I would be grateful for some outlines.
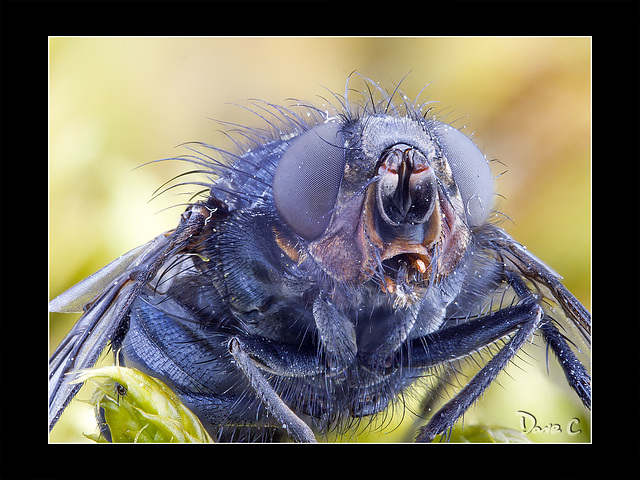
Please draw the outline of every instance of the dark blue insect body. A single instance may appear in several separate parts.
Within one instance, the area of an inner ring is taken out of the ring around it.
[[[50,417],[51,427],[77,391],[64,375],[74,369],[91,366],[109,341],[122,364],[136,367],[166,381],[199,416],[207,428],[222,439],[237,438],[237,431],[259,436],[268,429],[283,429],[297,441],[315,440],[307,423],[318,431],[385,410],[410,385],[427,374],[452,372],[457,361],[500,341],[502,345],[479,373],[419,431],[418,440],[426,441],[446,432],[482,393],[536,331],[540,331],[561,362],[569,383],[590,407],[590,377],[557,327],[542,299],[559,305],[564,315],[588,341],[591,316],[546,267],[490,220],[493,206],[493,176],[483,155],[466,135],[447,124],[427,117],[418,103],[394,104],[386,93],[371,94],[359,105],[339,96],[336,115],[303,104],[289,109],[264,105],[264,111],[276,112],[269,131],[242,129],[241,134],[252,141],[236,154],[205,146],[189,160],[210,175],[204,200],[188,207],[178,228],[117,261],[117,273],[104,273],[110,284],[86,281],[52,302],[52,311],[92,300],[92,304],[51,360]],[[495,306],[491,298],[512,298]]]

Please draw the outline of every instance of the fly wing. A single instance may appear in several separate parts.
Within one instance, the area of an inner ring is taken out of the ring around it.
[[[163,235],[141,246],[137,247],[116,259],[98,271],[81,281],[58,296],[49,302],[49,312],[68,313],[83,312],[87,309],[87,305],[93,301],[104,292],[125,273],[132,267],[139,266],[141,258],[150,250],[155,247]]]
[[[127,299],[135,294],[134,283],[126,280],[126,274],[118,281],[118,285],[111,288],[82,316],[62,342],[51,357],[49,367],[49,429],[53,427],[68,404],[78,391],[81,385],[73,384],[73,375],[66,375],[76,370],[93,366],[98,357],[109,341],[113,339],[115,333],[126,312],[123,307],[128,303]]]
[[[54,426],[60,416],[82,385],[72,384],[74,375],[66,375],[75,370],[92,367],[109,341],[113,339],[117,330],[128,312],[128,308],[141,286],[151,274],[150,269],[155,264],[154,260],[171,246],[172,237],[163,234],[148,243],[125,254],[102,269],[63,293],[50,302],[50,311],[64,312],[85,311],[82,316],[63,340],[50,359],[49,370],[49,416],[50,430]]]
[[[195,244],[200,243],[200,236],[206,223],[225,218],[226,209],[222,203],[210,197],[209,202],[213,208],[197,203],[191,206],[183,213],[179,226],[173,231],[160,235],[147,244],[129,252],[69,290],[53,301],[53,308],[59,311],[73,311],[88,299],[93,299],[82,308],[85,312],[51,357],[49,368],[49,429],[53,427],[68,404],[78,391],[81,385],[73,384],[74,377],[71,372],[92,367],[107,344],[114,339],[120,329],[125,328],[130,306],[146,284],[151,281],[159,270],[176,255],[186,252]]]
[[[506,267],[519,273],[531,281],[545,286],[562,308],[569,321],[576,327],[586,342],[590,345],[591,327],[591,314],[561,282],[560,277],[523,246],[511,238],[505,231],[498,227],[494,227],[496,231],[496,236],[494,240],[505,262]]]

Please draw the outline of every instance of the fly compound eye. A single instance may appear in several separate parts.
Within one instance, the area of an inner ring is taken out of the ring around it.
[[[434,131],[452,172],[453,177],[461,195],[463,202],[468,225],[472,228],[477,228],[484,224],[493,206],[493,177],[485,157],[475,144],[465,135],[455,128],[440,122],[434,122]]]
[[[273,182],[273,193],[276,210],[285,223],[297,234],[303,238],[310,241],[319,237],[329,224],[342,180],[346,160],[340,123],[327,123],[314,127],[295,138],[280,159],[275,172]]]

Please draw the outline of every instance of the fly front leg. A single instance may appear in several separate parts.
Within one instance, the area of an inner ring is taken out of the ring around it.
[[[327,300],[318,295],[313,304],[313,314],[324,356],[331,375],[339,373],[352,363],[357,353],[356,334],[354,326],[349,319]]]
[[[456,396],[434,415],[426,426],[419,429],[419,433],[415,442],[430,442],[438,435],[446,433],[455,423],[484,392],[493,382],[499,374],[514,357],[537,328],[542,317],[542,309],[538,306],[536,314],[518,330],[511,340],[488,362]]]
[[[455,423],[480,396],[518,352],[525,342],[537,329],[543,316],[543,309],[535,302],[536,298],[529,294],[517,305],[505,308],[473,320],[446,328],[412,340],[404,345],[396,354],[392,366],[386,370],[389,374],[398,369],[407,368],[420,370],[451,363],[468,356],[509,335],[510,339],[503,347],[455,398],[434,415],[428,425],[421,428],[416,440],[420,442],[431,442],[437,435],[446,433]]]
[[[519,330],[533,319],[541,315],[541,307],[531,300],[527,300],[518,305],[506,308],[461,324],[446,328],[412,340],[401,349],[396,355],[392,369],[402,368],[404,364],[411,368],[424,369],[455,361],[478,351],[496,341]]]

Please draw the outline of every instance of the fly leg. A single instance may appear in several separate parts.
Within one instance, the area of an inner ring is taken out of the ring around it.
[[[414,340],[408,348],[412,368],[426,368],[458,359],[468,355],[511,333],[513,335],[502,348],[471,380],[458,394],[435,414],[426,426],[420,428],[416,438],[416,442],[430,442],[438,435],[446,433],[455,423],[477,400],[522,347],[527,340],[537,329],[543,316],[543,308],[528,299],[518,305],[501,310],[460,325],[451,327]]]
[[[316,439],[310,427],[303,421],[289,408],[275,391],[264,375],[245,351],[241,349],[239,339],[233,338],[229,343],[229,350],[240,368],[248,379],[250,384],[267,409],[281,424],[286,431],[298,442],[315,443]]]
[[[587,409],[591,410],[591,379],[587,370],[577,357],[568,344],[568,342],[555,325],[550,321],[543,324],[540,329],[547,344],[554,352],[562,368],[568,383],[577,394]]]
[[[233,341],[238,342],[238,349],[242,350],[260,370],[283,377],[307,377],[327,374],[329,370],[317,353],[317,350],[288,345],[280,342],[259,337],[242,335],[234,337]]]
[[[275,390],[268,380],[265,374],[271,374],[281,377],[311,377],[321,375],[332,376],[336,374],[332,364],[327,365],[326,360],[319,356],[316,347],[310,348],[304,348],[300,346],[293,346],[261,337],[240,335],[232,338],[229,342],[229,350],[235,361],[259,399],[265,406],[268,411],[296,442],[316,442],[315,437],[310,427],[295,414]]]
[[[587,409],[591,409],[591,379],[587,370],[572,350],[566,339],[554,324],[552,319],[547,315],[540,328],[544,339],[547,344],[547,348],[553,350],[558,361],[562,368],[568,383],[577,394]],[[514,290],[520,298],[535,297],[529,289],[518,275],[512,273],[508,273],[507,278]]]
[[[354,326],[345,315],[338,311],[338,309],[326,300],[318,296],[313,303],[313,314],[319,336],[323,349],[325,358],[325,362],[329,368],[328,374],[334,375],[340,372],[352,363],[357,353],[356,334]]]

